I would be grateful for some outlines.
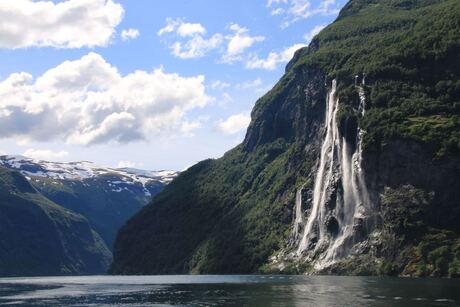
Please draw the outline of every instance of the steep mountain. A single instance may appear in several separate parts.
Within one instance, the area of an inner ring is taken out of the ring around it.
[[[309,47],[298,50],[286,68],[286,72],[274,88],[258,100],[252,112],[252,119],[243,143],[228,152],[220,159],[202,161],[181,174],[121,229],[115,244],[111,273],[134,274],[191,273],[240,273],[263,272],[305,273],[378,274],[414,276],[460,276],[460,76],[460,0],[350,0],[336,20],[313,39]]]
[[[111,253],[100,237],[91,227],[86,218],[79,214],[74,213],[54,203],[37,192],[22,174],[16,171],[0,167],[0,276],[66,275],[73,274],[89,274],[104,273],[111,261]]]
[[[0,156],[0,166],[20,171],[42,195],[61,206],[80,214],[87,218],[92,228],[100,235],[107,245],[111,248],[118,229],[132,216],[151,200],[152,195],[156,194],[178,174],[173,171],[147,171],[127,168],[119,169],[102,167],[89,162],[77,162],[65,163],[41,161],[19,156]]]

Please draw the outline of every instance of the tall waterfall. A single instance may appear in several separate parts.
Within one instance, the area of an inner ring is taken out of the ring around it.
[[[361,140],[364,132],[357,128],[355,144],[350,144],[345,135],[341,135],[336,118],[339,107],[339,100],[336,94],[337,81],[333,80],[331,88],[327,96],[327,104],[324,125],[325,129],[323,142],[321,148],[319,165],[316,173],[310,214],[307,219],[302,211],[302,188],[297,191],[294,230],[299,243],[296,252],[297,257],[306,257],[308,261],[313,261],[316,269],[321,269],[348,255],[352,246],[359,241],[359,234],[366,216],[366,212],[370,205],[370,198],[365,184],[364,175],[361,167],[362,159],[362,149]],[[359,111],[362,116],[364,114],[366,101],[363,87],[359,84],[358,88],[360,100]],[[303,233],[298,233],[303,225]]]

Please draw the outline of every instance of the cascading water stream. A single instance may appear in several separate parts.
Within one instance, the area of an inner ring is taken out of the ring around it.
[[[293,232],[294,239],[297,240],[300,235],[301,229],[304,223],[304,217],[302,211],[302,193],[304,186],[302,186],[302,187],[298,189],[296,193],[295,210],[295,218]]]
[[[320,162],[315,182],[313,194],[313,205],[297,252],[299,254],[307,249],[307,245],[310,241],[308,236],[312,234],[312,229],[315,223],[323,218],[322,205],[326,191],[326,186],[330,183],[332,175],[332,168],[334,160],[334,144],[336,140],[336,135],[333,133],[338,129],[333,129],[336,124],[335,120],[337,111],[336,104],[337,100],[335,96],[336,92],[336,81],[333,80],[331,91],[328,93],[327,102],[327,106],[325,123],[326,127],[326,133],[321,150]],[[319,233],[319,241],[321,241],[323,232],[320,226]]]
[[[296,252],[297,256],[307,256],[307,260],[314,261],[316,269],[320,269],[331,264],[340,258],[345,257],[354,243],[356,234],[356,228],[366,215],[366,209],[370,202],[361,166],[362,156],[361,138],[364,132],[358,128],[356,135],[356,144],[348,144],[346,136],[341,135],[336,118],[338,110],[339,101],[336,95],[336,80],[333,80],[332,85],[327,97],[327,101],[325,121],[325,134],[321,148],[320,159],[314,186],[311,212],[308,217],[301,238],[299,235],[299,229],[305,222],[302,210],[302,188],[297,191],[296,202],[296,215],[294,225],[294,230],[296,238],[300,237],[300,242]],[[363,115],[365,111],[365,98],[363,86],[358,86],[360,99],[359,112]]]

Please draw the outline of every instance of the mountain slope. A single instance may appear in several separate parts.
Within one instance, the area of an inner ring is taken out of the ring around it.
[[[91,228],[87,220],[82,216],[61,207],[39,194],[20,173],[0,167],[0,276],[64,275],[75,274],[89,274],[104,273],[111,260],[111,254],[99,235]]]
[[[89,162],[77,162],[65,163],[41,161],[19,156],[0,156],[0,165],[19,171],[28,178],[30,182],[42,195],[63,207],[80,214],[87,218],[91,226],[103,239],[107,245],[111,248],[118,229],[132,216],[151,200],[152,195],[156,194],[177,175],[177,172],[169,171],[160,171],[156,172],[133,169],[117,169],[101,167]]]
[[[324,29],[307,48],[300,49],[287,66],[285,74],[272,90],[258,100],[252,112],[252,119],[243,143],[216,160],[204,160],[181,174],[120,230],[114,249],[113,273],[134,274],[185,273],[245,273],[263,271],[306,273],[320,271],[329,273],[456,276],[460,274],[460,240],[459,236],[460,200],[460,2],[455,0],[352,0],[344,8],[335,22]]]

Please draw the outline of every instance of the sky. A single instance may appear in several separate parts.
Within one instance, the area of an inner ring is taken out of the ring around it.
[[[18,154],[49,161],[90,161],[110,167],[131,167],[154,170],[182,170],[206,158],[217,158],[242,141],[250,121],[250,112],[258,98],[272,88],[282,75],[286,64],[297,49],[306,45],[325,26],[333,21],[347,0],[175,0],[161,1],[139,0],[70,0],[60,1],[0,0],[0,154]]]

